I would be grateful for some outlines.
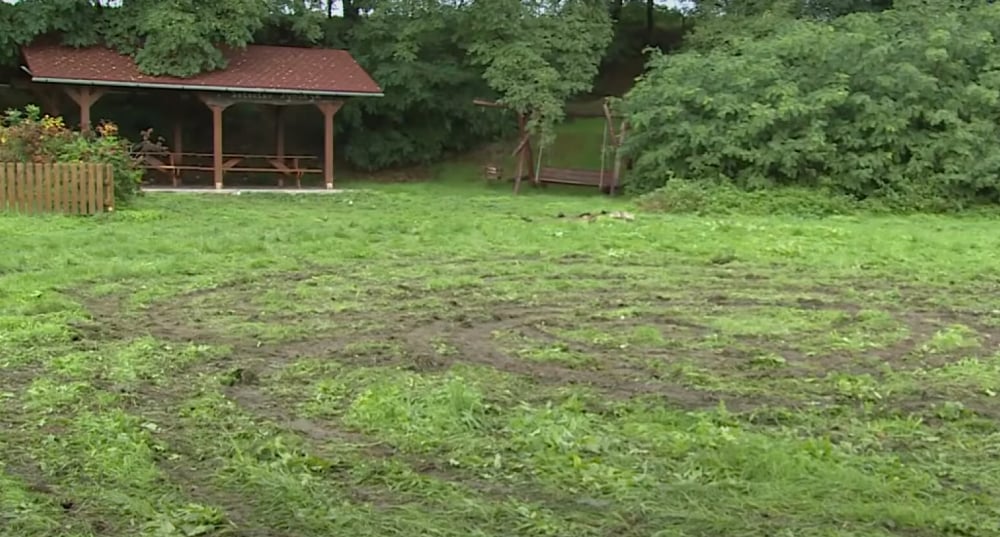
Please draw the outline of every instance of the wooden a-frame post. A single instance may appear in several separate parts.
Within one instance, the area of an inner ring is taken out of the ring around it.
[[[91,108],[105,93],[104,89],[87,86],[81,87],[65,87],[64,90],[71,99],[76,102],[80,110],[80,131],[87,134],[91,129]]]
[[[514,193],[517,194],[526,171],[530,173],[534,178],[534,173],[531,171],[534,160],[534,151],[531,142],[531,137],[528,127],[528,120],[526,114],[517,111],[518,128],[519,132],[519,141],[511,155],[517,158],[516,170],[516,174],[514,178]],[[505,108],[509,109],[509,107],[498,102],[481,99],[474,99],[473,104],[477,106],[492,108]]]
[[[272,106],[275,131],[274,133],[275,151],[276,159],[285,165],[285,143],[286,139],[285,132],[285,105],[277,104]],[[278,184],[280,188],[285,186],[284,174],[279,174]]]
[[[327,189],[333,189],[334,183],[334,116],[342,106],[342,101],[320,101],[315,104],[323,114],[324,118],[324,162],[323,169],[325,185]]]
[[[213,124],[213,175],[214,185],[217,190],[221,190],[224,185],[224,174],[225,170],[223,144],[223,111],[232,104],[232,101],[204,94],[199,96],[212,112]]]
[[[276,156],[283,161],[285,153],[285,107],[281,105],[274,105],[275,136],[275,142]]]

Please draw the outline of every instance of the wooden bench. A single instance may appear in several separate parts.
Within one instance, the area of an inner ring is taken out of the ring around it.
[[[613,170],[604,170],[603,177],[601,170],[594,170],[563,168],[543,168],[539,170],[537,182],[541,184],[560,184],[581,186],[600,187],[606,191],[613,192],[618,185]]]

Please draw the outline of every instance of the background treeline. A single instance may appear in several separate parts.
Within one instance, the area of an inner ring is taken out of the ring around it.
[[[217,45],[270,44],[330,46],[349,49],[385,88],[386,98],[353,100],[338,117],[339,155],[356,169],[373,170],[432,162],[476,148],[511,131],[512,119],[501,111],[472,107],[473,98],[500,98],[515,108],[532,112],[536,129],[551,136],[565,102],[619,94],[633,128],[625,151],[635,162],[627,180],[631,189],[648,192],[672,181],[721,182],[747,190],[780,186],[817,187],[858,199],[875,198],[909,206],[949,208],[1000,200],[1000,46],[1000,7],[987,0],[706,0],[663,5],[647,0],[278,0],[156,1],[23,0],[12,5],[0,3],[0,56],[9,70],[17,66],[19,46],[36,38],[58,38],[69,44],[105,43],[133,55],[146,73],[184,75],[224,66]],[[192,125],[207,125],[207,112],[195,102],[185,106],[120,97],[101,100],[97,114],[115,118],[127,135],[151,125],[164,134],[166,110],[190,116]],[[267,113],[246,105],[228,113],[228,143],[246,146],[271,143]],[[319,115],[304,107],[294,112],[291,146],[313,151],[319,138]]]

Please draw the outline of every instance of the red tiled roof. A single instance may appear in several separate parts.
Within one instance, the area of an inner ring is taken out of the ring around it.
[[[56,45],[41,44],[24,47],[22,51],[33,80],[37,82],[90,83],[97,85],[162,88],[193,89],[278,93],[300,93],[340,95],[381,95],[381,88],[347,51],[328,49],[251,45],[242,50],[227,51],[228,65],[226,69],[204,73],[188,78],[144,75],[138,70],[132,58],[103,47],[76,48]]]

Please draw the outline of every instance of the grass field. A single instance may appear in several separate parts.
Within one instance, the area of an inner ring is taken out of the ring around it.
[[[635,221],[575,218],[581,212],[627,208],[627,201],[411,185],[315,197],[150,196],[129,210],[96,219],[0,217],[0,534],[5,537],[96,536],[646,536],[761,537],[996,536],[1000,530],[1000,352],[1000,242],[996,220],[976,217],[705,217],[638,214]]]

